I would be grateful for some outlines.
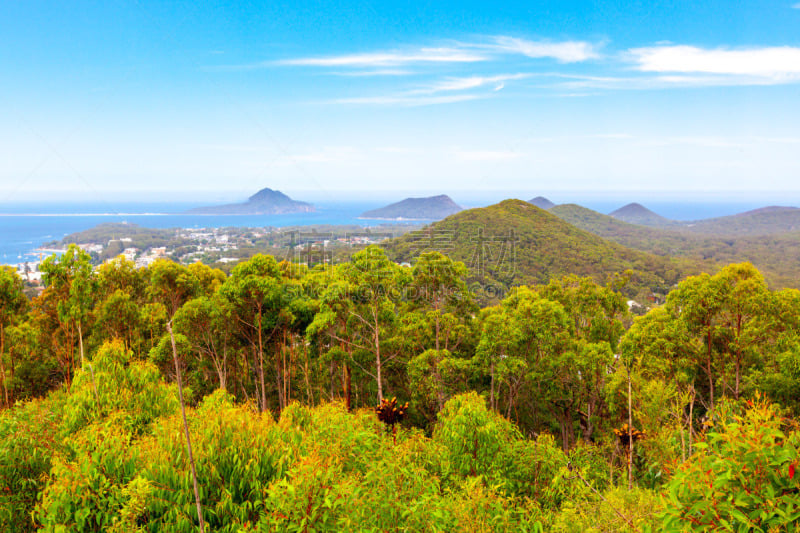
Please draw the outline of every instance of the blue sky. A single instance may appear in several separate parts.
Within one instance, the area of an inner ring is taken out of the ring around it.
[[[172,197],[188,189],[190,197],[238,198],[267,186],[313,200],[370,195],[448,193],[454,196],[627,195],[698,193],[773,200],[800,199],[800,4],[795,1],[683,2],[326,2],[240,4],[142,1],[60,2],[0,2],[0,203],[40,196],[98,198],[123,192],[131,198]]]

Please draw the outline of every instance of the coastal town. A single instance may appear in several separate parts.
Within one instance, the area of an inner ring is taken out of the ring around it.
[[[60,240],[46,243],[29,255],[32,259],[16,264],[17,274],[33,288],[41,285],[42,274],[39,268],[42,261],[53,254],[61,255],[72,242],[91,255],[94,264],[99,265],[120,256],[134,263],[137,268],[145,268],[158,259],[168,259],[183,264],[201,262],[226,271],[238,262],[258,253],[267,253],[278,258],[309,265],[334,262],[356,249],[380,242],[418,228],[418,225],[389,225],[367,228],[352,226],[333,226],[278,228],[249,228],[227,227],[152,229],[125,223],[110,223],[97,226],[86,231],[69,235]]]

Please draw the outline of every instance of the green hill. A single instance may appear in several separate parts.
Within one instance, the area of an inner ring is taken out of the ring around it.
[[[790,207],[770,206],[734,215],[694,221],[685,224],[685,229],[693,233],[719,236],[723,237],[773,235],[791,232],[800,231],[800,208]]]
[[[683,231],[656,228],[624,222],[615,218],[575,204],[563,204],[553,207],[548,211],[566,222],[586,231],[630,248],[659,255],[672,256],[680,256],[691,255],[699,248],[718,244],[719,240],[706,236],[696,235]]]
[[[505,287],[522,284],[546,283],[550,278],[570,274],[592,277],[603,283],[614,274],[630,269],[637,271],[631,283],[631,290],[646,288],[659,292],[672,285],[680,276],[683,269],[671,259],[635,250],[603,239],[568,223],[548,212],[521,200],[507,200],[495,205],[463,211],[425,228],[390,241],[385,247],[397,261],[411,261],[423,251],[437,250],[465,263],[471,270],[473,280],[494,281]]]
[[[739,222],[739,216],[710,219],[705,226],[692,231],[688,227],[655,228],[625,223],[610,216],[599,213],[575,204],[564,204],[552,208],[548,211],[570,224],[603,238],[640,251],[679,258],[685,264],[711,272],[722,265],[747,261],[753,263],[764,275],[772,287],[780,288],[800,288],[800,231],[762,236],[744,235],[729,237],[702,233],[717,227],[717,231],[735,232],[737,227],[731,223]],[[776,217],[762,211],[743,215],[741,221],[761,219],[767,228],[776,226],[767,224],[768,219]],[[792,212],[785,212],[777,219],[787,221]],[[747,225],[743,224],[738,231],[747,231]]]
[[[654,227],[669,227],[681,224],[677,222],[666,218],[637,203],[630,203],[610,213],[609,216],[628,223]]]

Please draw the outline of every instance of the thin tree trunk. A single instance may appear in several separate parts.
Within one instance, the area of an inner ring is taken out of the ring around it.
[[[82,334],[81,324],[79,320],[77,324],[78,326],[79,343],[81,362],[81,368],[83,368],[84,362],[84,352]]]
[[[0,379],[2,379],[3,390],[5,403],[6,408],[10,407],[8,391],[6,380],[5,366],[3,361],[4,351],[4,326],[0,323]]]
[[[180,369],[178,361],[177,350],[174,336],[171,325],[171,322],[167,322],[167,329],[170,335],[179,393],[179,397],[186,441],[188,457],[191,469],[197,514],[199,523],[200,532],[204,533],[204,522],[195,465],[192,452],[191,441],[185,409]]]
[[[494,361],[491,361],[490,366],[491,381],[490,384],[490,406],[491,410],[495,411],[495,384],[494,365]]]
[[[711,325],[710,322],[708,326],[707,343],[707,370],[709,382],[710,396],[710,409],[713,409],[714,405],[714,383],[712,371],[712,334]]]
[[[262,323],[262,317],[260,309],[257,316],[258,335],[259,351],[259,376],[261,387],[261,410],[262,412],[266,410],[266,398],[264,374],[263,361],[263,346]]]
[[[628,387],[628,438],[629,442],[628,459],[628,489],[631,490],[633,485],[632,467],[633,457],[633,436],[632,413],[632,392],[630,368],[627,369]]]
[[[351,368],[345,361],[344,366],[344,388],[346,408],[348,412],[352,410],[352,401],[351,378]]]
[[[682,462],[686,462],[686,443],[685,438],[684,419],[685,421],[684,410],[685,408],[683,402],[681,402],[680,407],[679,425],[680,429],[681,445],[681,452]]]
[[[691,393],[690,408],[688,425],[689,429],[689,436],[688,455],[690,458],[692,454],[693,442],[693,409],[695,401],[695,392],[693,384],[691,388]]]
[[[378,404],[383,400],[382,373],[382,364],[380,351],[379,332],[378,324],[376,319],[375,323],[374,336],[374,340],[376,359],[376,374],[378,394]]]

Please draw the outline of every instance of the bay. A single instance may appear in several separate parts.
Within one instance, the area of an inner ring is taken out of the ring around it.
[[[358,219],[359,214],[373,207],[374,203],[341,203],[317,206],[317,212],[280,215],[205,215],[182,213],[197,204],[170,203],[100,204],[51,203],[45,204],[17,204],[0,206],[0,264],[16,265],[29,261],[38,261],[43,254],[35,250],[45,243],[61,239],[67,235],[88,229],[103,223],[125,222],[151,228],[280,227],[327,224],[336,225],[357,225],[363,227],[380,225],[383,221]]]
[[[341,201],[328,203],[316,202],[317,212],[282,215],[204,215],[184,213],[189,209],[197,206],[198,202],[103,202],[87,203],[65,202],[0,204],[0,264],[17,265],[27,261],[36,262],[43,254],[35,249],[47,242],[61,239],[66,235],[91,228],[101,223],[114,222],[125,222],[151,228],[280,227],[328,224],[337,225],[377,226],[388,221],[359,219],[359,213],[377,207],[376,201],[361,200],[350,202]],[[695,220],[734,214],[769,205],[752,201],[696,201],[658,200],[651,198],[641,203],[663,216],[677,220]],[[619,200],[587,198],[575,202],[602,213],[608,213],[627,203]],[[494,202],[490,200],[482,202],[474,198],[464,207],[482,207]]]

